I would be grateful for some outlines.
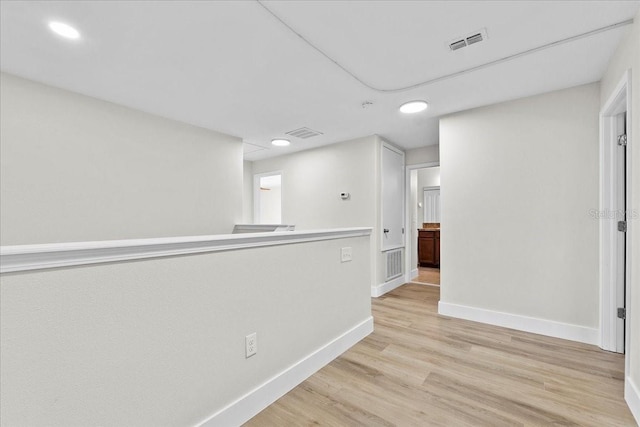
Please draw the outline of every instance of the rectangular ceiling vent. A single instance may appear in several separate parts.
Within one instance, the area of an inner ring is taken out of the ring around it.
[[[449,44],[450,49],[453,51],[460,49],[467,46],[466,40],[462,39]]]
[[[478,33],[466,38],[467,45],[469,45],[477,43],[483,41],[483,37],[481,33]]]
[[[320,135],[324,134],[323,133],[310,129],[306,127],[303,127],[298,129],[287,132],[285,133],[288,135],[297,137],[302,139],[306,139]]]
[[[448,44],[448,46],[451,51],[455,51],[460,49],[483,41],[487,39],[487,35],[485,27],[483,29],[473,32],[464,37],[460,37],[455,39]]]

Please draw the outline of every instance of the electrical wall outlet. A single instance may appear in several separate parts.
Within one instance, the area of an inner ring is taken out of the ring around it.
[[[249,335],[248,334],[245,338],[246,350],[246,358],[248,358],[256,354],[257,352],[257,333],[253,333]]]
[[[341,248],[341,262],[347,262],[352,261],[352,247],[345,247]]]

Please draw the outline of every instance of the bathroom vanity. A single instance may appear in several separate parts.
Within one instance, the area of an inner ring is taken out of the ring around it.
[[[431,227],[425,228],[418,229],[418,262],[421,267],[439,267],[440,263],[440,228]]]

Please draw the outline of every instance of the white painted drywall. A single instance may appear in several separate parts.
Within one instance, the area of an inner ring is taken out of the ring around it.
[[[253,204],[253,186],[254,182],[253,173],[253,163],[250,161],[243,161],[243,217],[242,221],[246,224],[253,224],[253,211],[254,213]]]
[[[296,230],[360,226],[375,227],[376,185],[375,181],[376,155],[376,136],[362,138],[278,157],[253,162],[253,173],[258,174],[277,170],[283,172],[282,188],[283,207],[282,211],[283,223],[296,225]],[[350,197],[347,201],[340,198],[340,192],[350,192]]]
[[[1,114],[0,129],[0,224],[2,245],[229,233],[242,216],[242,145],[238,138],[165,119],[2,73],[0,83]]]
[[[282,156],[253,162],[253,173],[258,174],[277,170],[283,172],[282,187],[282,221],[286,224],[295,224],[297,230],[320,228],[361,227],[372,227],[371,255],[372,261],[372,287],[384,283],[385,268],[381,237],[382,233],[381,214],[381,161],[383,140],[377,135],[365,137]],[[340,192],[348,192],[351,196],[346,201],[340,198]]]
[[[425,163],[435,162],[439,161],[439,144],[409,150],[405,151],[405,165],[415,165]]]
[[[369,236],[315,242],[86,266],[6,274],[0,278],[0,344],[2,349],[0,409],[3,426],[194,426],[282,372],[370,317],[370,265]],[[258,354],[245,359],[245,335],[257,332]],[[340,247],[352,247],[353,262],[340,263]]]
[[[277,170],[283,173],[282,186],[282,222],[286,224],[295,224],[297,230],[348,227],[372,227],[371,255],[372,285],[378,284],[380,252],[379,230],[381,230],[379,201],[380,193],[380,180],[379,165],[381,142],[378,136],[370,136],[282,156],[253,162],[253,174],[259,174]],[[348,192],[351,196],[346,201],[340,198],[340,192]]]
[[[440,120],[440,134],[442,210],[441,261],[441,298],[443,302],[566,323],[591,328],[599,328],[598,223],[588,213],[598,206],[598,135],[599,85],[595,83],[449,115]]]
[[[634,19],[634,23],[614,54],[601,81],[600,103],[602,107],[610,96],[626,70],[631,69],[632,85],[631,89],[632,121],[630,148],[632,168],[632,175],[631,179],[633,191],[628,208],[640,214],[640,11]],[[640,253],[640,222],[637,215],[631,226],[631,240],[633,259],[631,269],[632,281],[630,285],[631,291],[631,301],[629,325],[631,333],[631,345],[628,349],[630,358],[630,377],[636,385],[640,385],[640,264],[637,260]]]

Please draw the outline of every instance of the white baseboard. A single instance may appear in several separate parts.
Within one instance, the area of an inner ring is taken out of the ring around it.
[[[575,341],[596,345],[600,344],[599,343],[600,334],[598,329],[537,318],[477,308],[444,302],[440,301],[438,307],[438,313],[442,315],[510,328],[517,330]]]
[[[404,275],[402,275],[388,282],[383,283],[376,286],[372,286],[371,292],[371,296],[376,298],[381,296],[390,291],[400,286],[405,283],[406,283]]]
[[[368,335],[373,331],[373,318],[370,317],[343,334],[269,380],[214,414],[209,418],[198,424],[199,427],[238,426],[247,421],[319,370]]]
[[[625,400],[629,408],[639,426],[640,424],[640,390],[628,375],[625,379]]]
[[[418,268],[411,270],[410,275],[410,280],[411,280],[419,276],[419,272]]]

